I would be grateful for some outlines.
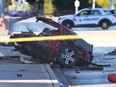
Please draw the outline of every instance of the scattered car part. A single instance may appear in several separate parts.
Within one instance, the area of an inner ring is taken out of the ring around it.
[[[114,83],[116,83],[116,74],[109,74],[108,77],[108,81]]]
[[[114,49],[114,50],[108,53],[110,55],[116,55],[116,49]]]

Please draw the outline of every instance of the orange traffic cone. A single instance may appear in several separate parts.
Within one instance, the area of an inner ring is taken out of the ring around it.
[[[8,34],[8,30],[6,28],[3,18],[0,18],[0,34]]]

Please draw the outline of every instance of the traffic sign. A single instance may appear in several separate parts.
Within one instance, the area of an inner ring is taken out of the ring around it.
[[[79,7],[80,6],[80,2],[77,0],[75,2],[75,7]]]

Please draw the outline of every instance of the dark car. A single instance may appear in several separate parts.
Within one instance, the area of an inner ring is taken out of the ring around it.
[[[82,39],[80,38],[81,39],[61,40],[50,40],[36,41],[18,42],[14,42],[14,47],[23,54],[25,54],[33,57],[34,58],[39,58],[41,61],[48,62],[48,63],[53,62],[58,64],[64,67],[71,67],[77,65],[87,65],[91,63],[93,58],[92,53],[93,49],[93,45],[92,45],[88,43]],[[14,38],[31,37],[42,37],[53,36],[70,35],[75,35],[79,36],[77,34],[66,27],[56,22],[51,19],[43,17],[39,17],[35,18],[38,19],[35,21],[42,24],[43,23],[45,28],[44,28],[42,32],[41,32],[37,35],[33,33],[29,28],[29,32],[23,32],[20,34],[14,34],[9,38]],[[37,29],[39,29],[38,27]]]

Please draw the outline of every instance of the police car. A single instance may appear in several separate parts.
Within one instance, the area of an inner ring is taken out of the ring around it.
[[[71,28],[76,26],[77,27],[85,27],[83,26],[87,27],[90,27],[95,26],[93,27],[97,26],[102,28],[103,29],[107,29],[111,26],[115,24],[116,24],[116,16],[115,11],[111,9],[101,8],[93,8],[95,9],[90,8],[87,8],[83,9],[77,12],[79,13],[72,15],[68,15],[60,16],[58,20],[58,24],[59,23],[70,28],[71,30]]]

